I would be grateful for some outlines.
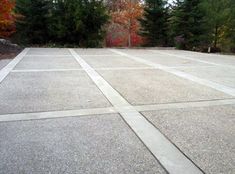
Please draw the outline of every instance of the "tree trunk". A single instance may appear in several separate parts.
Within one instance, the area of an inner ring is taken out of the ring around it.
[[[128,47],[131,47],[131,20],[129,18],[129,23],[128,36]]]
[[[217,48],[218,36],[218,26],[216,26],[215,29],[214,44],[214,48]]]

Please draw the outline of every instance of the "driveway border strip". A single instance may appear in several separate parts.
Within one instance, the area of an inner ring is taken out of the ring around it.
[[[234,105],[235,105],[235,99],[221,99],[223,100],[219,100],[201,101],[188,102],[176,103],[171,103],[161,104],[145,105],[141,105],[135,106],[135,109],[139,111],[139,112],[148,111],[152,111],[168,109],[176,109],[191,108],[206,107],[217,106]]]
[[[16,65],[20,62],[30,49],[31,48],[25,48],[22,52],[15,57],[11,62],[2,69],[0,71],[0,83],[5,79],[7,75],[11,72]]]
[[[49,68],[47,69],[15,69],[11,70],[11,72],[15,73],[22,72],[26,72],[24,73],[31,72],[50,72],[71,71],[85,71],[81,68],[68,69],[64,69],[50,68]],[[128,70],[155,70],[159,68],[152,67],[148,67],[144,66],[146,67],[120,67],[104,68],[106,67],[100,68],[94,68],[94,70],[99,71],[111,71]],[[212,66],[191,66],[189,67],[185,66],[181,66],[175,67],[169,66],[169,68],[173,68],[173,69],[178,68],[187,69],[192,68],[196,68],[214,67]]]
[[[87,73],[93,81],[97,86],[103,93],[112,104],[119,113],[124,120],[141,140],[158,160],[163,166],[170,174],[201,174],[203,173],[199,167],[197,166],[190,160],[174,145],[157,129],[142,115],[131,105],[104,79],[89,65],[72,49],[68,49],[81,66]],[[124,110],[123,105],[125,108]]]
[[[108,107],[106,108],[91,108],[75,110],[67,110],[38,112],[24,113],[8,114],[4,114],[0,115],[0,122],[19,121],[33,120],[48,119],[57,118],[72,117],[81,116],[94,115],[107,114],[118,113],[118,111],[113,107]],[[205,107],[216,106],[235,105],[235,99],[223,99],[223,100],[201,101],[190,102],[176,103],[155,104],[149,105],[140,105],[132,106],[139,112],[150,111],[154,111],[168,109],[190,108]],[[122,109],[126,109],[124,106]]]
[[[81,69],[77,68],[79,69],[20,69],[12,70],[11,72],[15,73],[24,72],[22,73],[33,72],[53,72],[68,71],[84,71],[84,70],[80,68]]]
[[[58,54],[47,55],[33,54],[29,54],[24,57],[71,57],[72,59],[72,56],[70,55],[58,55],[60,54],[56,55]]]
[[[72,110],[56,111],[40,112],[26,113],[14,114],[10,114],[0,115],[0,122],[18,121],[35,120],[46,119],[59,118],[72,117],[89,115],[93,115],[108,114],[117,113],[117,111],[112,107],[109,107],[105,108],[98,108],[86,109]]]

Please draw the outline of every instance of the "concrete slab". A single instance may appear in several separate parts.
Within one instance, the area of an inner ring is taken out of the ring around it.
[[[172,54],[179,56],[181,55],[184,56],[191,58],[194,58],[200,60],[208,61],[214,63],[220,64],[222,65],[235,66],[235,56],[233,55],[225,55],[213,54],[201,53],[189,51],[175,50],[168,50],[164,51],[164,52]]]
[[[6,66],[12,59],[3,59],[1,60],[0,61],[0,70]]]
[[[108,71],[104,71],[100,70],[99,73],[123,96],[132,104],[136,105],[145,104],[154,104],[161,103],[178,102],[193,101],[208,100],[228,98],[232,98],[231,96],[215,90],[193,82],[183,79],[160,70],[136,70]]]
[[[166,55],[160,54],[156,52],[148,51],[150,50],[140,49],[136,49],[132,50],[120,50],[124,53],[130,54],[136,56],[140,56],[146,60],[151,61],[151,62],[167,66],[186,66],[190,67],[195,66],[208,66],[208,64],[206,64],[191,60],[181,59],[177,58],[173,56]]]
[[[207,66],[209,65],[198,62],[190,60],[180,59],[178,59],[172,56],[166,56],[158,54],[154,54],[156,55],[143,55],[142,57],[146,59],[146,60],[153,61],[151,62],[167,66],[176,66],[174,67],[181,66],[191,67],[196,66]]]
[[[74,49],[77,53],[78,54],[81,56],[82,55],[113,55],[113,54],[110,50],[106,49],[100,49],[90,48],[88,49]]]
[[[111,106],[110,104],[100,91],[90,79],[85,72],[79,71],[66,71],[64,72],[45,72],[15,73],[10,73],[4,80],[0,85],[0,114],[14,113],[47,111],[60,110],[77,109],[92,108],[107,107]]]
[[[234,140],[235,131],[234,127],[235,123],[235,105],[228,106],[211,106],[211,107],[176,109],[147,112],[143,113],[153,124],[175,144],[193,161],[204,171],[209,174],[220,173],[227,174],[231,174],[235,173],[235,148],[235,138]]]
[[[26,56],[21,60],[14,69],[20,70],[25,69],[75,69],[75,68],[79,69],[81,68],[80,66],[72,56],[33,56]]]
[[[154,67],[163,71],[177,76],[178,77],[194,82],[196,82],[196,83],[216,90],[232,96],[235,96],[235,89],[230,87],[213,82],[212,81],[197,77],[183,72],[172,68],[170,68],[167,66],[162,65],[146,60],[143,58],[137,56],[133,56],[129,54],[127,54],[117,50],[111,49],[114,53],[124,56],[136,61],[143,63],[152,67]]]
[[[161,174],[167,174],[157,161],[118,115],[112,115],[91,116],[61,119],[55,119],[35,121],[31,121],[4,123],[0,123],[0,171],[2,173],[77,173],[97,173],[108,174],[112,173],[117,174],[124,173],[128,174],[132,173]]]
[[[67,50],[69,49],[61,48],[30,48],[29,53],[28,51],[27,55],[70,55],[69,51]]]
[[[195,68],[193,67],[189,69],[183,68],[176,68],[179,70],[193,75],[198,77],[207,79],[217,83],[226,85],[227,86],[235,88],[235,68],[223,67],[199,67]]]
[[[124,57],[122,56],[115,56],[109,55],[111,56],[104,56],[106,57],[98,56],[81,56],[86,62],[94,68],[104,68],[121,67],[150,67],[146,65],[135,61]]]
[[[184,174],[192,173],[190,174],[202,174],[203,172],[193,163],[187,158],[166,138],[152,125],[132,106],[106,81],[89,65],[72,49],[69,50],[74,57],[79,63],[93,81],[113,105],[123,119],[142,141],[151,152],[158,160],[170,174],[177,174],[179,173]]]

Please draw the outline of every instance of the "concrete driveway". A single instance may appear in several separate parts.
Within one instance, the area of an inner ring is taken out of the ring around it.
[[[27,48],[0,71],[0,173],[29,174],[87,173],[114,174],[151,174],[198,174],[202,173],[215,174],[235,174],[235,56],[207,54],[186,51],[170,50],[124,49],[67,49],[45,48]]]

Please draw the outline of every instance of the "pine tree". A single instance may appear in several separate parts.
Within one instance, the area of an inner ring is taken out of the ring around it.
[[[202,0],[177,0],[175,4],[177,4],[176,5],[173,10],[173,17],[171,17],[170,21],[173,27],[173,36],[176,37],[176,42],[179,42],[181,48],[186,49],[190,49],[190,50],[198,48],[205,44],[206,38],[205,40],[206,32],[207,32],[205,27],[204,14],[203,10],[201,8],[201,4]]]
[[[78,28],[79,32],[81,35],[80,45],[82,46],[89,47],[94,47],[101,46],[101,44],[104,38],[105,32],[103,26],[108,22],[109,16],[107,12],[107,10],[103,2],[104,1],[90,0],[81,0],[82,2],[79,6],[77,12],[77,14],[75,14],[77,23],[76,24],[76,28]]]
[[[85,47],[93,47],[100,46],[101,42],[104,38],[104,34],[103,25],[108,21],[109,17],[107,13],[106,7],[104,5],[102,1],[90,0],[74,0],[66,1],[62,0],[58,0],[53,3],[54,7],[52,11],[52,15],[49,26],[51,38],[56,41],[60,43],[70,44],[74,44]]]
[[[18,13],[22,15],[22,19],[18,21],[17,26],[17,32],[20,37],[19,40],[23,40],[27,43],[32,44],[36,44],[57,43],[65,45],[66,44],[83,46],[84,47],[95,47],[100,45],[104,37],[103,25],[108,21],[109,17],[107,13],[106,7],[104,5],[103,1],[91,0],[24,0],[17,0],[17,5],[16,9]]]
[[[205,20],[207,21],[207,25],[210,32],[211,44],[214,48],[217,48],[221,42],[226,36],[233,27],[230,25],[234,23],[233,20],[233,15],[232,17],[233,12],[234,4],[233,0],[204,0],[202,4],[202,8],[204,9],[206,15],[205,16]]]
[[[144,14],[142,19],[140,19],[140,21],[142,28],[140,31],[140,34],[146,37],[148,42],[148,45],[151,46],[163,46],[166,44],[167,40],[167,18],[166,1],[162,0],[146,0],[146,2],[144,10]]]
[[[23,40],[25,43],[38,44],[42,44],[47,42],[48,38],[48,33],[47,24],[49,12],[50,5],[49,1],[45,0],[17,0],[16,3],[16,9],[17,13],[21,15],[21,19],[19,19],[16,26],[17,26],[17,30],[18,36],[20,36],[19,40],[22,42]]]

